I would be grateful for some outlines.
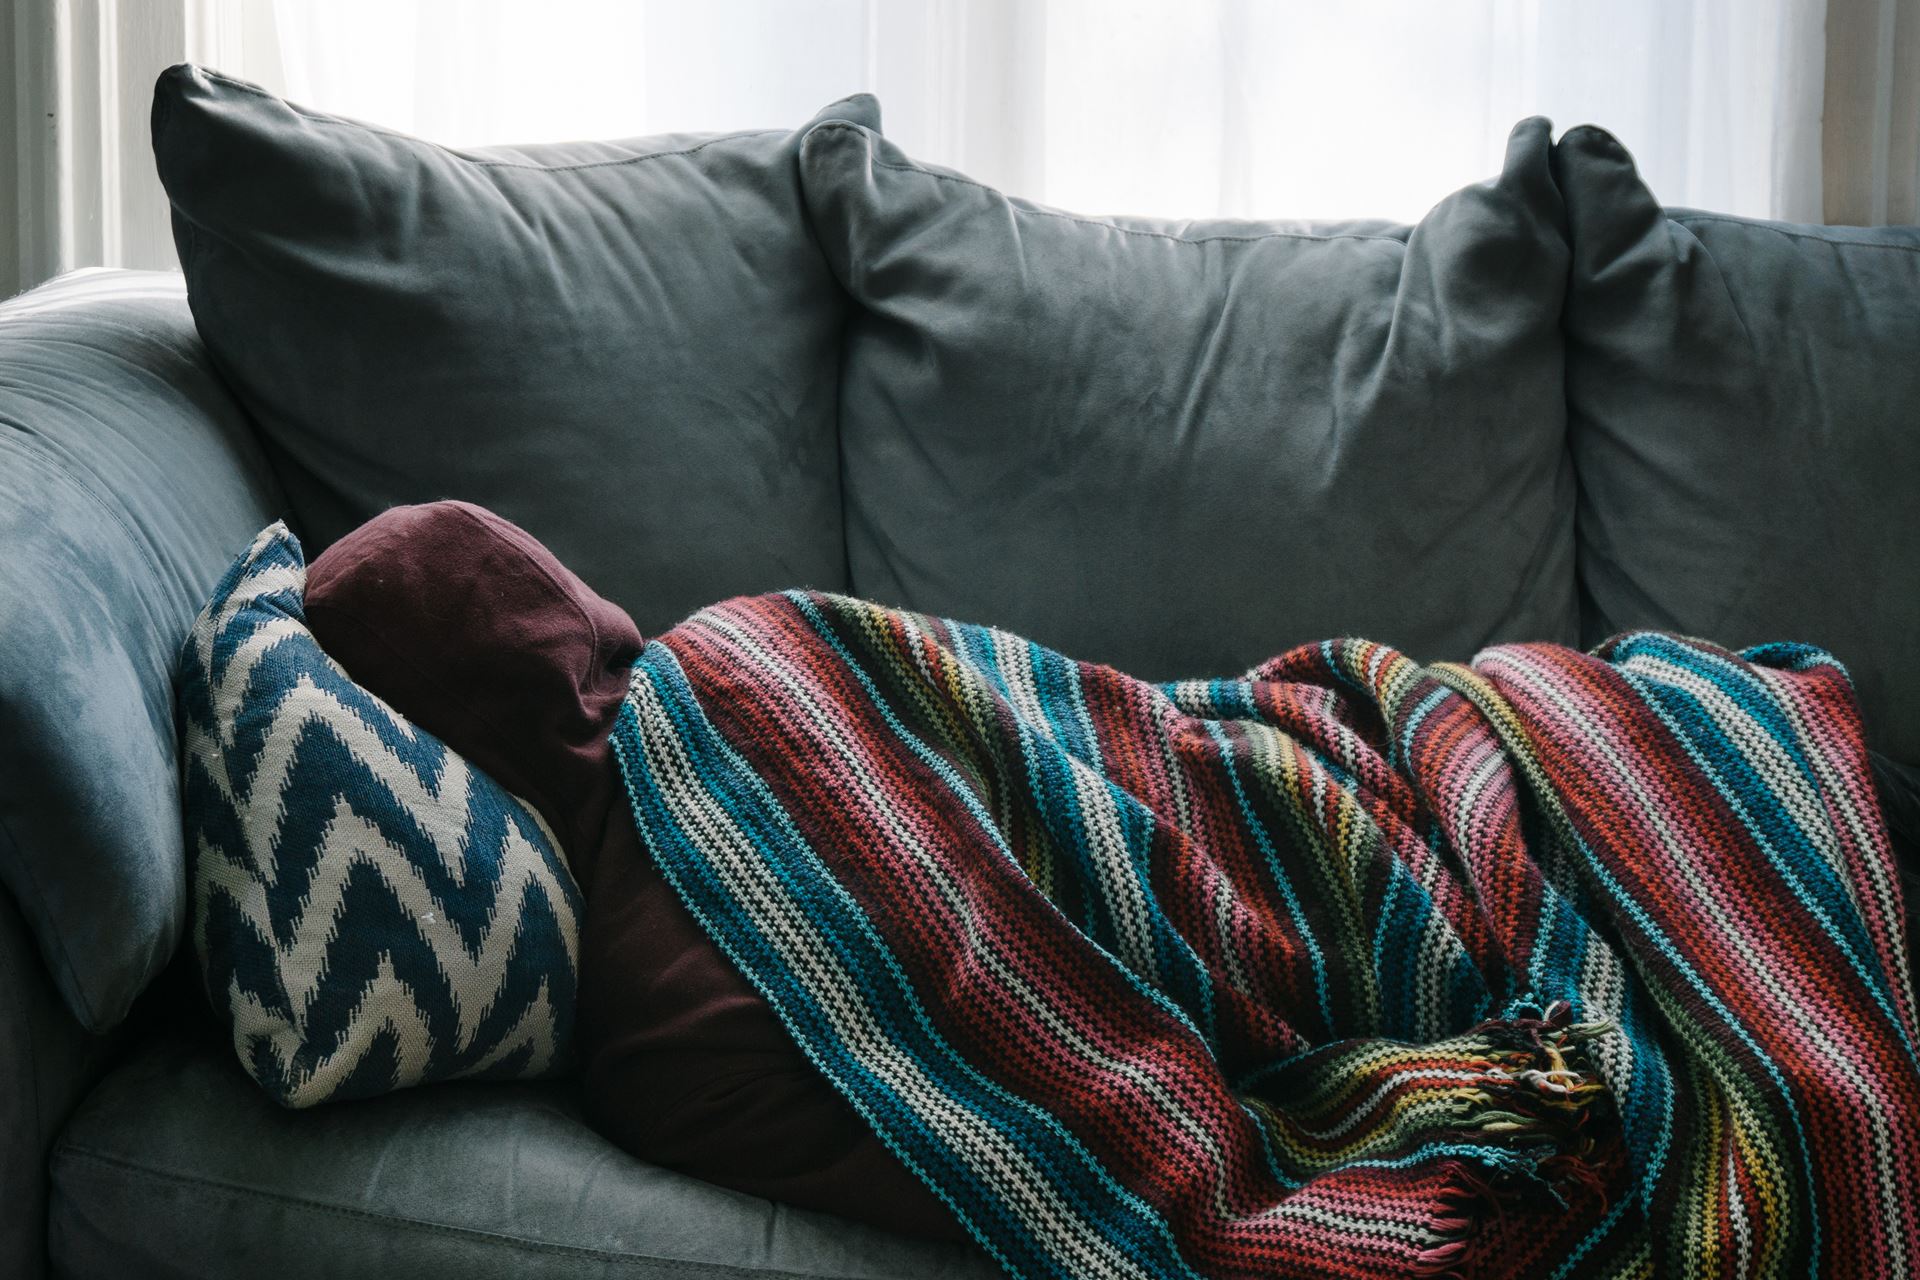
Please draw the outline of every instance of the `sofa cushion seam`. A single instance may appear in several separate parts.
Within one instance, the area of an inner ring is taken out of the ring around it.
[[[268,1201],[351,1219],[526,1249],[533,1252],[617,1262],[636,1262],[688,1271],[704,1271],[751,1280],[769,1276],[776,1280],[837,1280],[821,1273],[743,1268],[727,1263],[668,1258],[654,1255],[618,1252],[588,1246],[551,1243],[502,1233],[333,1204],[305,1197],[234,1184],[218,1179],[150,1167],[67,1141],[56,1151],[56,1159],[72,1156],[158,1181],[202,1187],[246,1198]]]

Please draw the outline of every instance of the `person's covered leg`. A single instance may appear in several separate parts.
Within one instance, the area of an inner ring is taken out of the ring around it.
[[[623,609],[599,596],[529,534],[491,512],[464,503],[442,502],[390,509],[329,547],[308,569],[307,617],[323,648],[359,682],[539,810],[560,840],[588,903],[582,932],[578,1044],[588,1116],[606,1136],[641,1158],[731,1188],[925,1237],[964,1239],[953,1216],[887,1149],[799,1051],[765,1002],[707,937],[639,845],[608,737],[643,637]]]
[[[594,1125],[623,1147],[663,1166],[783,1203],[821,1210],[922,1237],[959,1240],[968,1238],[951,1212],[902,1165],[798,1049],[766,1002],[714,945],[639,844],[632,822],[610,823],[597,889],[587,903],[579,1018],[587,1102]]]

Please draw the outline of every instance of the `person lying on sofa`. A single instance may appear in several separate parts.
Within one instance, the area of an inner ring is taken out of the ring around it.
[[[644,1160],[744,1192],[932,1238],[965,1239],[952,1215],[898,1160],[809,1063],[750,984],[725,960],[640,847],[608,736],[642,638],[627,612],[599,596],[528,533],[488,510],[458,501],[393,508],[330,546],[307,570],[306,620],[325,649],[352,677],[535,807],[558,837],[588,905],[582,929],[578,1050],[590,1120],[605,1135]]]
[[[1755,653],[1759,677],[1730,655],[1661,637],[1606,654],[1644,683],[1610,683],[1608,661],[1529,645],[1436,677],[1377,645],[1307,645],[1238,680],[1149,687],[992,633],[801,592],[716,606],[652,644],[525,532],[478,507],[439,503],[389,511],[329,548],[308,570],[308,625],[348,673],[537,808],[560,839],[587,901],[581,937],[579,1047],[589,1119],[630,1152],[722,1185],[920,1235],[981,1241],[1014,1273],[1129,1274],[1543,1274],[1578,1249],[1599,1273],[1723,1248],[1724,1216],[1691,1216],[1689,1194],[1748,1195],[1757,1150],[1777,1208],[1760,1245],[1769,1274],[1879,1266],[1900,1232],[1836,1254],[1833,1227],[1913,1211],[1893,1191],[1920,1172],[1920,1126],[1895,1116],[1919,1093],[1908,964],[1870,863],[1888,849],[1858,741],[1807,765],[1829,807],[1866,797],[1834,859],[1747,875],[1797,838],[1739,820],[1767,797],[1755,779],[1727,781],[1758,724],[1832,715],[1816,734],[1845,739],[1849,699],[1811,650]],[[1664,849],[1680,858],[1738,849],[1705,919],[1671,882],[1633,891]],[[1693,725],[1672,690],[1721,706],[1703,671],[1780,701],[1732,727]],[[1831,987],[1840,1003],[1804,1027],[1750,1006],[1748,963],[1806,1003]],[[1622,992],[1627,967],[1648,984],[1698,982],[1713,1011]],[[1653,744],[1661,717],[1705,757],[1698,776]],[[1834,944],[1780,922],[1803,907],[1832,925]],[[1528,786],[1497,802],[1503,749]],[[1265,864],[1206,861],[1206,835]],[[1247,779],[1290,780],[1296,800],[1245,792]],[[1848,1165],[1850,1123],[1878,1153]],[[1284,925],[1249,904],[1263,883]],[[1785,806],[1818,834],[1828,816]]]

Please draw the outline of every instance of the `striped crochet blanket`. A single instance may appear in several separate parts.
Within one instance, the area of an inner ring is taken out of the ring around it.
[[[614,734],[640,832],[666,876],[819,1067],[1011,1275],[1037,1277],[1912,1276],[1920,1265],[1920,1074],[1899,894],[1845,671],[1820,650],[1780,644],[1739,654],[1655,633],[1621,637],[1591,656],[1543,644],[1491,648],[1469,666],[1420,666],[1382,645],[1348,640],[1300,647],[1237,679],[1149,684],[1001,633],[814,593],[736,599],[698,614],[644,650]]]

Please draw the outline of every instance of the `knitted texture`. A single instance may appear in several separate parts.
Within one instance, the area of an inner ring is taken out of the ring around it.
[[[1920,1095],[1901,903],[1845,672],[1823,652],[1789,645],[1734,653],[1665,635],[1631,634],[1589,655],[1540,644],[1489,649],[1470,666],[1421,666],[1377,643],[1303,645],[1238,679],[1148,684],[993,630],[797,591],[709,608],[647,646],[614,734],[641,837],[685,901],[831,1081],[1011,1275],[1040,1277],[1905,1276],[1915,1271]]]
[[[300,546],[283,524],[265,529],[222,579],[183,647],[179,679],[183,750],[183,799],[194,891],[193,939],[206,991],[248,1073],[283,1106],[303,1107],[450,1078],[508,1079],[543,1075],[565,1064],[575,1010],[580,900],[556,840],[533,810],[349,678],[321,649],[303,620],[305,567]]]

